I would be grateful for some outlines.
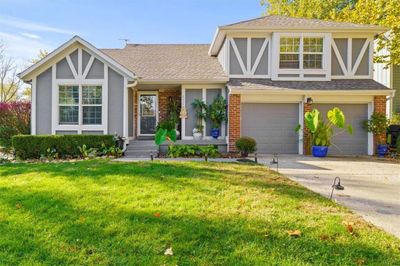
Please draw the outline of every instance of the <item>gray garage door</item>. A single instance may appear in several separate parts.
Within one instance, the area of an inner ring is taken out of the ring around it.
[[[249,136],[254,138],[257,142],[258,153],[271,154],[271,153],[290,154],[298,154],[298,136],[294,129],[299,122],[299,105],[291,103],[284,104],[260,103],[244,103],[242,106],[242,111],[241,130],[242,136]]]
[[[325,119],[327,111],[335,107],[339,107],[344,113],[346,118],[346,123],[351,124],[353,128],[353,136],[346,133],[341,133],[337,130],[335,131],[335,135],[332,140],[333,145],[329,148],[328,155],[367,155],[368,151],[368,133],[363,129],[362,125],[363,121],[367,119],[368,115],[368,104],[315,104],[314,107],[318,109],[322,114]]]

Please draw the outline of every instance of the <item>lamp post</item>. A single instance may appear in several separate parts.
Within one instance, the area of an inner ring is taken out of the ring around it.
[[[344,186],[341,185],[341,182],[340,177],[335,177],[334,181],[332,185],[332,189],[330,197],[330,201],[332,198],[334,190],[344,190]],[[338,181],[337,185],[336,182],[336,181]]]
[[[270,161],[270,165],[272,165],[276,164],[277,169],[276,170],[278,173],[279,169],[279,157],[277,153],[274,153],[273,156],[273,158],[271,162]]]

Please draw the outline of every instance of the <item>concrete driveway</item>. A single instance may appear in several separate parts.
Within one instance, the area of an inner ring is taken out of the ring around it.
[[[333,198],[362,216],[366,220],[399,237],[400,237],[400,163],[396,163],[369,158],[355,158],[351,157],[335,158],[317,158],[305,156],[301,156],[279,155],[279,172],[300,183],[310,189],[324,196],[329,198],[333,181],[336,176],[341,177],[341,184],[346,188],[342,191],[335,190]],[[272,156],[261,156],[260,162],[267,163],[271,162]],[[276,164],[270,167],[276,170]]]

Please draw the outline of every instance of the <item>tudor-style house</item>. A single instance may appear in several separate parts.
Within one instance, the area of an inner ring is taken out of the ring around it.
[[[39,62],[20,73],[21,79],[32,85],[32,134],[117,134],[126,138],[129,151],[144,152],[140,142],[154,137],[156,124],[167,117],[167,105],[173,99],[181,104],[180,143],[217,144],[222,151],[235,151],[235,141],[242,135],[256,138],[259,153],[276,153],[299,154],[308,153],[310,144],[305,142],[307,131],[296,133],[294,129],[298,124],[303,124],[304,112],[317,107],[323,114],[336,105],[344,111],[348,123],[353,124],[354,135],[340,134],[334,137],[335,145],[331,147],[330,154],[349,155],[373,155],[374,137],[363,129],[361,123],[375,111],[385,113],[387,99],[393,95],[392,90],[373,80],[373,42],[375,36],[388,30],[380,26],[344,23],[279,16],[265,16],[260,18],[218,27],[211,45],[193,44],[182,45],[164,44],[127,44],[123,49],[99,49],[76,35]],[[223,123],[218,141],[210,137],[211,121],[204,121],[203,140],[193,140],[193,130],[196,125],[196,117],[192,103],[196,98],[210,103],[219,95],[226,97],[228,105],[228,121]]]

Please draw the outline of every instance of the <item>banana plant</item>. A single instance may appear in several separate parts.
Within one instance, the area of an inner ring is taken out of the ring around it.
[[[158,126],[157,125],[157,130],[155,136],[155,141],[156,145],[160,145],[167,140],[171,144],[175,143],[177,138],[175,126],[175,122],[170,120],[160,122]]]
[[[343,130],[341,133],[346,130],[349,134],[353,134],[353,129],[351,125],[346,123],[345,115],[341,109],[336,107],[328,111],[327,116],[327,122],[324,121],[320,112],[316,109],[314,109],[310,112],[306,112],[304,116],[304,124],[311,134],[312,145],[317,146],[330,146],[334,128],[335,127]],[[298,133],[301,129],[301,124],[295,128]]]

